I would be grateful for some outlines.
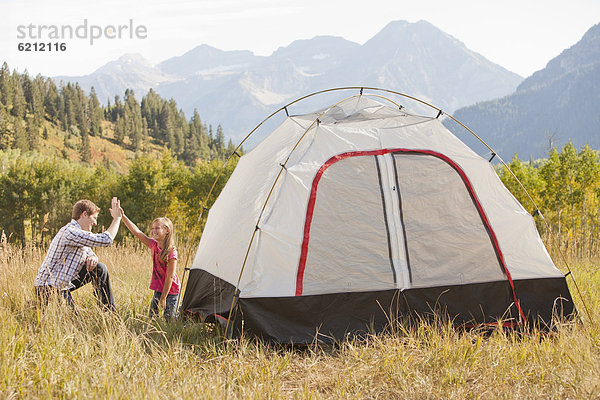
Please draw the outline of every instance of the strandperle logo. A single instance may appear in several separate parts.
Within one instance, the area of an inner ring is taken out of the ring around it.
[[[128,24],[112,25],[114,24],[101,25],[89,24],[88,19],[84,19],[81,25],[40,25],[36,24],[22,25],[17,25],[17,38],[19,39],[44,41],[45,40],[87,39],[92,46],[96,41],[103,39],[147,39],[147,26],[134,24],[133,19],[129,19]]]

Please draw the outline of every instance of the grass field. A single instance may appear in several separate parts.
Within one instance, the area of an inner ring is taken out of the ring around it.
[[[532,398],[587,399],[600,397],[600,260],[574,261],[571,266],[593,320],[584,313],[581,299],[568,279],[582,322],[560,327],[552,336],[534,333],[523,335],[498,329],[490,335],[482,332],[460,332],[448,326],[422,326],[410,332],[374,336],[365,341],[342,343],[336,346],[297,349],[267,345],[244,339],[222,343],[209,325],[175,322],[167,326],[161,320],[151,321],[146,316],[151,293],[148,287],[151,270],[150,254],[142,248],[129,246],[98,250],[99,258],[109,266],[119,310],[117,314],[101,312],[95,304],[90,286],[73,293],[79,314],[54,304],[42,310],[34,302],[32,282],[44,255],[43,251],[33,248],[0,250],[0,398],[138,399],[189,398],[213,399],[312,398],[353,399],[508,398],[513,399]]]

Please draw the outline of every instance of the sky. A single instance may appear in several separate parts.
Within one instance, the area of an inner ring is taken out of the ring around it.
[[[300,39],[309,39],[319,35],[338,36],[362,44],[394,20],[418,21],[425,20],[464,43],[468,48],[479,53],[491,61],[524,77],[545,67],[547,62],[578,41],[589,28],[600,22],[600,0],[507,0],[501,1],[465,0],[359,0],[171,0],[90,1],[78,0],[0,0],[0,15],[4,16],[0,25],[0,61],[6,61],[11,69],[49,76],[65,75],[70,76],[86,75],[126,53],[139,53],[153,64],[180,55],[201,44],[207,44],[222,50],[249,50],[258,55],[269,55],[278,48]],[[33,51],[36,43],[50,43],[53,51]],[[20,46],[30,46],[31,51],[19,51]],[[65,42],[65,50],[55,49]]]

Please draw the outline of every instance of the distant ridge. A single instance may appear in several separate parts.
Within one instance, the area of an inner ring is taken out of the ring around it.
[[[80,77],[56,77],[56,80],[77,81],[86,91],[94,86],[100,100],[104,102],[131,87],[139,98],[151,88],[165,98],[174,98],[188,116],[196,109],[207,123],[222,124],[226,135],[238,140],[269,113],[289,101],[308,93],[332,87],[361,85],[392,88],[427,100],[448,111],[478,102],[512,93],[523,79],[519,76],[493,63],[469,49],[461,42],[425,21],[411,23],[404,21],[392,21],[362,46],[340,37],[320,36],[305,40],[297,40],[266,57],[256,56],[248,51],[225,51],[203,44],[177,57],[152,65],[141,56],[127,55],[111,62],[89,75]]]
[[[524,80],[513,94],[497,99],[477,104],[457,110],[453,115],[479,134],[504,158],[510,159],[516,152],[521,159],[546,157],[551,146],[561,147],[570,139],[577,148],[587,143],[593,148],[600,149],[600,71],[600,23],[588,29],[580,41],[549,62],[546,67]],[[461,131],[454,123],[448,122],[447,126],[456,131]]]

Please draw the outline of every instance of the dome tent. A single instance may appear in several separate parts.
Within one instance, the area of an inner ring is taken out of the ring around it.
[[[459,325],[503,322],[510,324],[534,323],[549,324],[556,312],[568,316],[575,311],[564,276],[554,265],[537,232],[533,218],[502,184],[489,161],[480,157],[444,127],[437,118],[409,114],[381,96],[359,94],[318,112],[289,117],[256,147],[242,158],[210,211],[190,272],[181,310],[226,322],[236,336],[242,332],[282,343],[305,343],[338,340],[350,335],[382,330],[394,319],[417,315],[445,315]]]

